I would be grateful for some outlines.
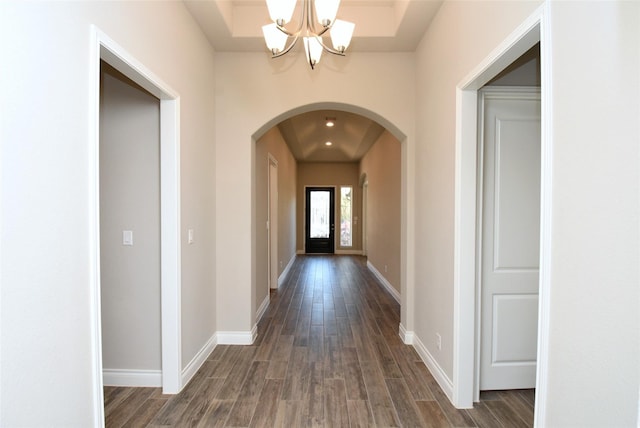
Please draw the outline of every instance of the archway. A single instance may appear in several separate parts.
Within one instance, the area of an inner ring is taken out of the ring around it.
[[[401,292],[394,295],[401,305],[402,320],[411,319],[406,313],[412,309],[406,303],[412,299],[408,296],[413,293],[412,275],[408,274],[411,265],[408,261],[409,255],[412,254],[408,233],[410,220],[409,215],[409,193],[408,188],[410,167],[407,152],[407,136],[394,123],[377,113],[356,105],[340,103],[323,102],[303,105],[281,113],[264,124],[252,135],[252,143],[251,152],[252,160],[251,177],[252,189],[251,193],[252,203],[251,207],[252,235],[251,253],[252,257],[252,322],[254,326],[266,309],[267,302],[263,299],[263,288],[256,276],[263,255],[261,246],[257,243],[263,241],[259,238],[263,233],[262,217],[256,214],[257,208],[257,198],[260,193],[256,188],[257,184],[256,171],[261,169],[263,153],[259,153],[259,158],[257,158],[256,145],[262,138],[281,122],[301,114],[321,110],[338,110],[360,115],[377,123],[396,140],[400,143],[401,158],[400,175],[400,284]],[[356,179],[355,187],[362,189]],[[400,331],[407,331],[401,324]],[[406,334],[401,334],[402,338],[406,341]]]

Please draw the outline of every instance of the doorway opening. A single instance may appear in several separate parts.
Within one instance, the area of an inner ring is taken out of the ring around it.
[[[305,252],[308,254],[318,253],[327,254],[333,254],[335,250],[335,187],[305,187]]]
[[[540,262],[537,343],[536,396],[535,414],[537,418],[544,406],[547,349],[545,340],[548,329],[548,256],[550,252],[550,230],[548,222],[548,209],[550,205],[550,136],[546,134],[549,108],[549,77],[548,60],[550,56],[546,20],[546,7],[542,6],[513,32],[458,85],[457,98],[456,153],[454,283],[454,366],[453,404],[459,408],[471,408],[479,398],[478,370],[476,348],[478,334],[476,298],[477,270],[476,264],[478,251],[476,239],[478,231],[476,199],[477,191],[478,90],[535,45],[540,42],[541,86],[541,169],[539,258]]]
[[[104,418],[103,389],[102,330],[100,251],[101,238],[100,233],[100,67],[101,60],[120,73],[160,101],[159,182],[160,204],[160,285],[161,385],[165,394],[174,394],[180,391],[184,382],[181,361],[180,290],[179,173],[179,96],[173,90],[94,25],[92,29],[92,120],[90,126],[92,130],[89,148],[90,157],[91,221],[90,269],[91,273],[93,366],[93,374],[95,389],[94,412],[97,424],[102,425]],[[142,378],[138,376],[133,382],[140,382]],[[123,237],[128,239],[132,236],[128,234]]]
[[[100,177],[100,264],[102,342],[104,385],[109,386],[140,386],[161,387],[160,282],[160,229],[159,100],[106,63],[101,62],[100,85],[100,145],[99,149]]]

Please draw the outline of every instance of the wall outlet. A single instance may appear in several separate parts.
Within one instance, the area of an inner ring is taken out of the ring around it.
[[[442,342],[441,335],[438,333],[436,333],[436,346],[438,350],[441,350],[442,346]]]
[[[388,270],[388,266],[386,265],[385,264],[384,269],[384,270],[386,274]]]
[[[280,268],[284,267],[283,266],[283,261],[280,261]]]

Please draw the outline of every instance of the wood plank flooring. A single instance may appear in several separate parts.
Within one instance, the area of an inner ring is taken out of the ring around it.
[[[272,292],[270,306],[258,326],[258,338],[252,346],[218,345],[198,372],[180,394],[167,396],[158,388],[105,387],[106,427],[373,427],[533,427],[534,390],[488,392],[481,394],[481,401],[471,410],[458,410],[453,407],[413,348],[403,344],[398,335],[400,307],[366,268],[366,258],[353,256],[299,256],[285,284],[277,291]]]

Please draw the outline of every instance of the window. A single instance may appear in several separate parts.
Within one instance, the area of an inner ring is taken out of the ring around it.
[[[340,208],[341,212],[340,221],[340,246],[345,247],[352,247],[352,208],[353,192],[351,186],[341,186],[340,198]]]

